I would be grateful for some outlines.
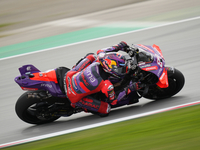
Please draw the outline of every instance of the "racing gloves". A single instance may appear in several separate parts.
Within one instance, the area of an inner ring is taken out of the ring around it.
[[[112,47],[115,48],[116,51],[122,50],[123,51],[127,52],[127,51],[129,47],[126,42],[122,41],[120,43]]]
[[[120,101],[132,92],[135,91],[136,91],[146,86],[140,82],[136,82],[130,81],[130,83],[126,86],[128,87],[126,87],[121,91],[119,93],[117,97],[117,100]]]
[[[130,81],[129,85],[125,88],[126,94],[128,94],[132,92],[132,91],[136,91],[144,87],[145,85],[140,82],[136,82]]]

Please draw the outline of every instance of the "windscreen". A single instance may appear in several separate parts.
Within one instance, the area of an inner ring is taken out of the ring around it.
[[[153,62],[153,55],[148,52],[145,51],[140,49],[139,53],[138,62],[139,63],[140,63],[144,62],[149,63]]]

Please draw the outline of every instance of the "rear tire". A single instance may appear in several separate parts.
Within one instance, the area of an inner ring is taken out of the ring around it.
[[[16,113],[18,117],[22,120],[27,123],[34,124],[40,124],[49,123],[54,121],[58,119],[59,118],[61,117],[59,116],[52,116],[48,118],[39,118],[35,115],[31,113],[30,109],[33,109],[30,107],[38,103],[40,103],[42,102],[41,99],[34,97],[28,97],[28,94],[31,93],[37,93],[37,91],[32,92],[29,91],[25,93],[20,96],[16,103],[15,108]]]
[[[173,96],[179,92],[183,87],[185,82],[185,79],[183,75],[179,70],[174,68],[174,73],[172,73],[168,71],[168,77],[169,87],[167,88],[160,88],[156,85],[149,88],[149,92],[144,96],[142,96],[148,99],[158,100],[168,98]]]

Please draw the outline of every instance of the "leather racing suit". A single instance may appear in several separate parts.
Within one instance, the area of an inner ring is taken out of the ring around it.
[[[67,72],[64,78],[65,86],[65,91],[68,98],[71,102],[73,107],[77,106],[89,111],[94,112],[105,114],[109,113],[110,109],[110,104],[115,105],[128,94],[135,90],[135,89],[128,86],[125,88],[116,96],[114,89],[114,87],[110,80],[109,81],[110,74],[104,71],[101,65],[93,54],[89,54],[79,61],[77,65],[73,67],[73,69]],[[123,50],[123,46],[119,47],[121,46],[116,45],[105,49],[98,50],[97,52],[97,56],[101,53],[113,52],[114,51]],[[100,92],[104,93],[108,100],[107,102],[101,101],[98,100],[91,96],[89,95],[96,93]]]

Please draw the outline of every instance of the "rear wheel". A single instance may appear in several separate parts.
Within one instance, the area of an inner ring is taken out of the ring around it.
[[[168,71],[168,77],[169,87],[167,88],[159,88],[157,85],[149,87],[149,89],[148,93],[144,96],[143,97],[150,99],[158,100],[167,98],[171,97],[176,94],[183,88],[185,81],[185,79],[183,75],[179,70],[174,68],[174,72],[173,73]]]
[[[29,91],[20,96],[16,103],[15,108],[16,113],[20,119],[24,121],[25,122],[32,124],[40,124],[49,123],[54,121],[61,117],[59,116],[55,116],[45,115],[44,111],[46,110],[49,105],[45,102],[42,102],[40,98],[35,97],[31,96],[31,97],[27,95],[34,94],[32,93],[37,93],[37,91],[31,92]]]

